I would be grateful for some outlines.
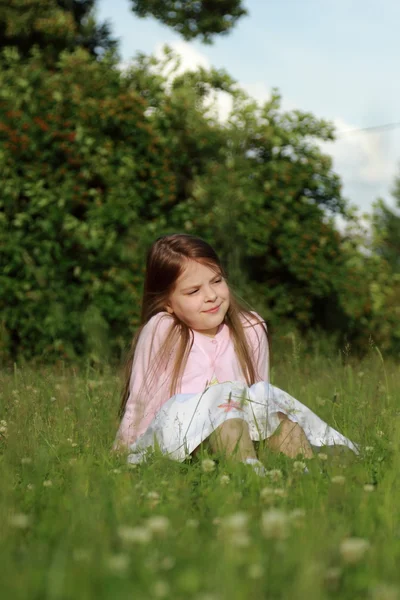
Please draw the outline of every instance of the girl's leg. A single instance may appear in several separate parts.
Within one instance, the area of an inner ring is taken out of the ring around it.
[[[282,452],[291,458],[294,458],[301,453],[305,458],[312,458],[313,452],[310,444],[307,439],[303,430],[297,423],[290,421],[286,415],[282,413],[278,413],[278,416],[281,422],[277,431],[269,438],[266,441],[268,447],[273,450]]]
[[[238,461],[243,461],[247,458],[257,458],[256,452],[250,436],[247,422],[242,419],[229,419],[215,429],[215,430],[203,443],[207,442],[213,452],[220,453],[224,453],[231,458]],[[198,446],[192,453],[193,457],[197,454],[201,446]]]

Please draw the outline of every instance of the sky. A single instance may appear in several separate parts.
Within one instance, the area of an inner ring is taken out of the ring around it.
[[[130,0],[98,0],[97,15],[100,21],[109,20],[114,35],[119,41],[119,50],[123,63],[133,60],[137,52],[159,55],[164,44],[172,46],[182,57],[184,67],[193,69],[198,65],[225,69],[250,94],[260,102],[267,100],[275,87],[282,94],[282,105],[285,110],[300,109],[335,123],[338,141],[323,145],[324,152],[332,156],[335,171],[342,179],[344,196],[362,212],[369,212],[378,197],[394,207],[391,191],[396,176],[400,174],[400,79],[398,75],[400,7],[398,0],[326,0],[243,0],[249,16],[243,17],[229,35],[216,37],[212,46],[196,41],[188,43],[172,30],[152,18],[139,19],[132,13]],[[398,122],[398,127],[368,131],[352,131]]]

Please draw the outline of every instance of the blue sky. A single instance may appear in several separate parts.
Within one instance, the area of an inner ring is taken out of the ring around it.
[[[298,108],[335,122],[338,130],[344,131],[400,121],[400,78],[398,74],[398,60],[400,56],[400,2],[392,0],[326,0],[322,2],[314,0],[243,0],[250,15],[240,20],[230,35],[216,38],[212,47],[198,42],[185,43],[180,36],[151,18],[139,19],[130,11],[130,0],[98,0],[98,18],[111,21],[114,36],[120,39],[120,51],[123,61],[130,61],[139,50],[146,53],[159,52],[162,45],[166,43],[173,46],[184,58],[184,64],[190,69],[199,64],[226,69],[248,92],[261,101],[268,97],[272,88],[277,87],[282,94],[284,109]],[[337,142],[323,147],[333,158],[336,172],[341,176],[344,186],[344,195],[363,211],[369,211],[374,200],[380,195],[392,206],[393,202],[390,193],[394,177],[400,173],[400,127],[391,130],[341,135]]]

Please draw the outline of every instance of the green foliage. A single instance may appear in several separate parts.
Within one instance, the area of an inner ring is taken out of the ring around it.
[[[141,246],[156,234],[151,222],[174,197],[175,180],[169,169],[169,152],[145,114],[148,103],[131,88],[129,77],[121,77],[112,58],[98,63],[82,50],[62,55],[56,70],[45,70],[39,52],[26,62],[15,51],[7,50],[1,58],[0,79],[0,167],[4,180],[0,196],[1,263],[4,267],[0,276],[0,306],[3,336],[3,353],[14,356],[17,350],[28,357],[74,356],[93,349],[94,344],[86,336],[96,322],[101,332],[108,328],[114,350],[123,345],[127,326],[138,323],[140,288],[143,270]],[[88,309],[90,326],[86,329],[82,317]],[[94,358],[99,359],[100,346]]]
[[[199,69],[194,72],[180,72],[178,59],[169,48],[161,60],[141,55],[125,72],[118,69],[116,56],[108,55],[99,62],[83,50],[62,53],[58,63],[49,67],[38,50],[27,59],[7,48],[0,59],[0,167],[4,176],[0,199],[1,260],[5,267],[0,277],[0,353],[3,358],[15,358],[19,354],[31,358],[77,357],[87,353],[96,361],[121,355],[139,322],[144,252],[158,235],[180,230],[201,235],[217,248],[227,268],[232,285],[247,304],[265,316],[272,328],[286,326],[308,333],[321,329],[364,350],[371,339],[386,349],[399,347],[398,284],[388,261],[371,246],[365,249],[365,233],[358,231],[341,193],[339,177],[333,172],[331,159],[320,151],[319,143],[334,139],[332,125],[300,111],[283,112],[278,92],[260,107],[224,71]],[[335,213],[352,225],[344,235],[337,232],[334,221]],[[222,96],[229,109],[220,118],[215,101]]]
[[[142,0],[130,0],[132,4],[132,10],[140,17],[152,16],[179,32],[187,41],[199,37],[206,43],[210,43],[213,35],[229,33],[239,19],[248,13],[242,6],[242,0]]]
[[[28,57],[32,48],[36,46],[45,52],[47,60],[54,61],[59,54],[66,49],[73,50],[79,47],[83,47],[95,56],[101,55],[105,51],[116,47],[116,41],[111,38],[108,23],[96,24],[93,15],[95,0],[9,0],[0,4],[0,49],[8,46],[17,48],[21,55]]]

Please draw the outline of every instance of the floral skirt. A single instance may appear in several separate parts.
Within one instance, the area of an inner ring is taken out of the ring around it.
[[[292,421],[300,425],[311,445],[315,446],[336,445],[346,446],[358,454],[358,448],[354,443],[326,423],[307,407],[284,391],[266,382],[259,382],[249,387],[241,382],[226,382],[210,386],[202,393],[177,394],[170,398],[160,409],[144,433],[130,446],[131,452],[128,457],[128,463],[139,463],[144,460],[148,448],[159,447],[164,455],[181,462],[218,427],[228,419],[244,419],[248,424],[251,439],[256,442],[268,438],[273,434],[280,424],[278,413],[283,413]]]

